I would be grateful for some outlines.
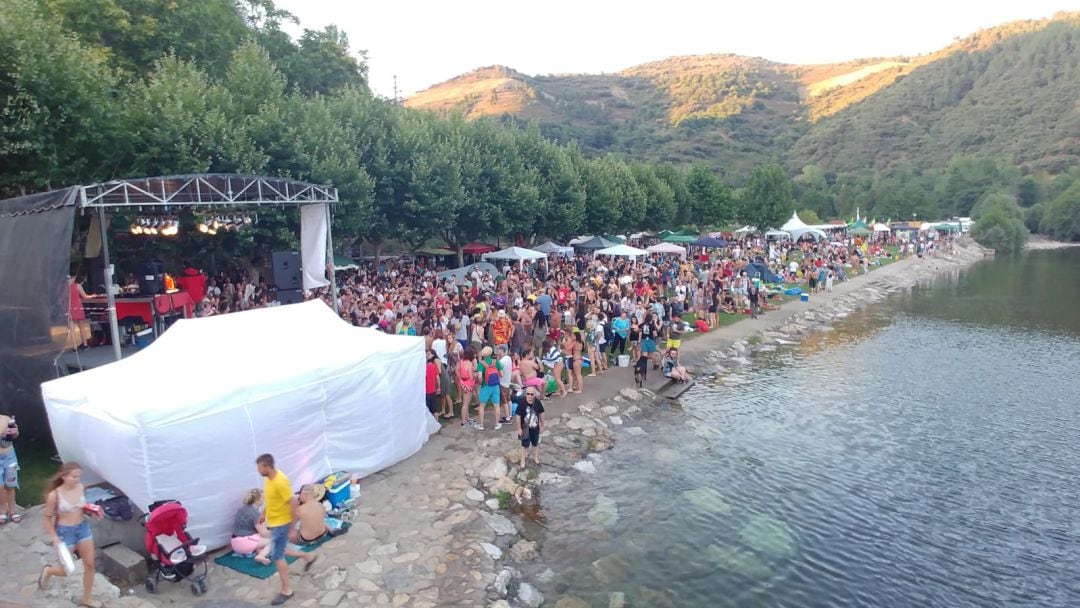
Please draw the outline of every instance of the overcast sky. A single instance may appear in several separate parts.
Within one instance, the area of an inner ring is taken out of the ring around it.
[[[931,52],[979,29],[1012,20],[1047,17],[1060,10],[1080,10],[1080,0],[908,0],[887,10],[871,0],[802,0],[725,2],[721,0],[637,2],[598,0],[546,0],[542,2],[517,2],[502,0],[277,0],[278,5],[299,17],[301,27],[318,29],[333,22],[347,33],[353,48],[368,51],[371,86],[382,96],[392,95],[394,75],[403,96],[476,68],[494,64],[506,65],[528,74],[613,72],[644,62],[682,54],[733,53],[792,63],[823,63],[863,57],[909,55]]]

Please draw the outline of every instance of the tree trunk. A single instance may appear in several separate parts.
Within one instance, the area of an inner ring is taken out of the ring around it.
[[[371,243],[373,248],[374,262],[374,266],[377,271],[379,264],[381,255],[381,251],[383,244],[383,240],[370,240],[369,242]]]

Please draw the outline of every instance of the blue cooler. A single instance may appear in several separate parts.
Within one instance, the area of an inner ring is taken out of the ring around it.
[[[333,481],[331,485],[327,486],[327,491],[326,500],[328,500],[332,508],[338,508],[350,499],[350,490],[352,479],[351,473],[342,471],[336,471],[318,482],[325,485],[327,480],[333,477]]]
[[[803,293],[800,296],[800,301],[804,302],[808,302],[809,300],[809,294]]]
[[[141,350],[150,344],[154,339],[154,332],[152,328],[147,328],[135,334],[134,339],[134,343],[137,349]]]

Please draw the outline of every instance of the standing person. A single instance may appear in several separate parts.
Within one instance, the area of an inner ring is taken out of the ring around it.
[[[537,327],[547,329],[549,326],[549,321],[551,317],[553,299],[549,292],[549,289],[545,289],[536,300],[539,307],[539,311],[536,318],[536,323]]]
[[[438,363],[438,355],[433,351],[429,350],[425,370],[426,405],[429,413],[437,419],[442,417],[436,413],[439,408],[440,380],[440,372]]]
[[[756,319],[759,311],[759,304],[760,290],[756,282],[751,282],[748,287],[748,300],[752,319]]]
[[[524,469],[526,461],[526,449],[531,446],[533,459],[536,465],[540,465],[538,447],[543,426],[543,416],[544,408],[539,397],[539,389],[530,386],[525,392],[525,400],[519,404],[515,418],[515,425],[518,437],[521,442],[520,455],[520,467]]]
[[[10,522],[19,523],[22,519],[22,515],[15,512],[15,495],[19,487],[18,478],[19,465],[13,442],[19,435],[19,429],[13,416],[0,415],[0,525]]]
[[[564,362],[565,360],[558,346],[550,340],[544,340],[542,349],[545,354],[542,360],[544,367],[550,370],[556,381],[558,397],[560,399],[566,396],[569,392],[566,385],[563,380],[563,371],[565,367]]]
[[[478,377],[479,386],[478,401],[478,417],[477,430],[483,431],[486,405],[492,404],[495,421],[494,429],[498,431],[501,427],[499,420],[500,390],[501,384],[500,374],[501,370],[499,362],[494,359],[491,347],[484,347],[476,366],[475,372]],[[506,370],[508,375],[510,370]]]
[[[471,423],[469,416],[469,408],[473,394],[476,388],[474,375],[475,363],[474,361],[475,357],[474,351],[470,348],[466,348],[463,353],[461,359],[456,368],[456,374],[458,381],[458,389],[462,401],[460,425],[465,426]]]
[[[505,310],[499,310],[496,315],[496,319],[492,324],[492,342],[496,347],[509,345],[514,331],[514,325],[508,318]]]
[[[500,376],[500,399],[502,410],[502,415],[497,414],[499,424],[509,424],[511,421],[511,406],[510,402],[511,390],[512,371],[514,366],[513,360],[509,353],[506,345],[499,345],[498,349]]]
[[[681,347],[681,341],[683,333],[683,324],[680,315],[674,315],[671,320],[668,330],[668,336],[667,345],[669,349],[673,348],[677,349]]]
[[[629,332],[631,324],[626,310],[624,308],[620,313],[619,317],[612,320],[612,328],[614,336],[612,352],[618,351],[619,356],[625,354],[629,336]]]
[[[79,345],[72,345],[76,349],[89,349],[89,339],[91,335],[91,328],[86,316],[83,301],[94,296],[85,291],[82,285],[74,275],[68,275],[69,301],[69,331],[74,341],[76,328],[78,332]]]
[[[572,332],[572,341],[571,346],[574,365],[573,372],[574,379],[577,387],[573,392],[580,394],[583,392],[583,367],[586,348],[582,334],[583,330],[576,330]]]
[[[289,584],[288,565],[285,559],[286,555],[301,559],[305,562],[304,571],[308,571],[318,558],[317,553],[305,553],[289,547],[290,535],[294,528],[293,524],[297,519],[298,500],[293,493],[289,479],[284,473],[276,469],[273,456],[267,453],[259,456],[256,460],[258,473],[266,478],[264,485],[265,514],[266,524],[271,536],[271,547],[269,558],[275,564],[281,583],[280,593],[272,600],[271,605],[280,605],[292,598],[293,592]]]
[[[84,487],[81,481],[81,465],[75,462],[66,462],[46,483],[46,502],[44,510],[44,529],[51,538],[54,548],[59,551],[61,543],[74,552],[83,561],[83,593],[79,607],[100,608],[102,604],[91,599],[95,572],[95,549],[90,526],[85,511]],[[46,590],[51,576],[67,577],[67,570],[62,566],[44,566],[38,581],[39,589]]]

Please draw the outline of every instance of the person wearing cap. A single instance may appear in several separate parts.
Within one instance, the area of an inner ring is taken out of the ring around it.
[[[299,521],[297,527],[297,540],[300,545],[312,545],[321,540],[324,536],[335,535],[336,531],[326,523],[326,512],[321,503],[325,497],[326,487],[322,484],[305,484],[301,489],[299,496],[299,504],[297,511]]]
[[[538,467],[540,463],[538,447],[543,427],[543,416],[544,408],[539,397],[539,387],[528,387],[525,392],[524,401],[518,404],[515,420],[515,426],[518,438],[521,442],[520,453],[520,467],[524,469],[526,462],[526,449],[531,447],[533,460]]]

